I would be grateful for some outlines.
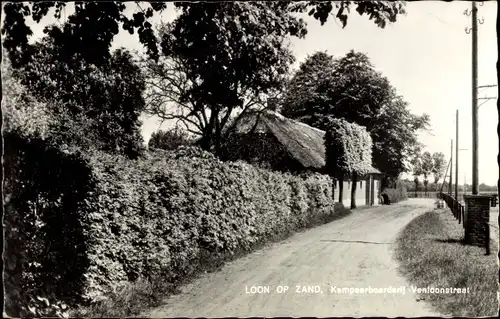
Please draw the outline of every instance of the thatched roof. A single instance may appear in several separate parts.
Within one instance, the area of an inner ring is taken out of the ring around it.
[[[275,136],[278,141],[286,148],[289,154],[306,168],[321,169],[325,166],[325,154],[324,139],[325,131],[310,126],[301,122],[287,118],[273,111],[266,110],[262,112],[248,112],[239,122],[235,130],[237,134],[260,133],[269,133]],[[377,169],[372,168],[369,174],[381,174]]]

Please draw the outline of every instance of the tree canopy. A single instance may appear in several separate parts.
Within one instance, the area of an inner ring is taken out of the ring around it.
[[[86,61],[98,64],[109,58],[111,43],[121,28],[131,34],[138,32],[139,40],[145,47],[149,55],[154,59],[158,58],[159,52],[157,39],[152,28],[151,18],[156,14],[166,9],[168,5],[164,2],[144,1],[135,1],[136,9],[134,13],[127,12],[126,3],[119,1],[98,2],[74,2],[75,11],[67,17],[68,21],[60,31],[56,39],[57,45],[69,52],[79,52]],[[345,28],[351,8],[355,9],[358,14],[365,15],[377,25],[382,28],[386,26],[387,22],[395,22],[398,15],[405,14],[405,1],[311,1],[297,2],[283,1],[271,3],[271,7],[277,7],[280,11],[308,13],[323,24],[332,16],[339,20]],[[9,2],[3,6],[5,17],[2,29],[3,41],[4,46],[7,50],[14,67],[28,63],[30,58],[30,50],[29,37],[33,34],[31,29],[26,23],[26,17],[30,16],[37,24],[51,12],[54,17],[59,19],[66,8],[66,2],[60,1],[42,1],[29,4],[25,2]],[[202,7],[202,3],[191,4],[186,2],[174,3],[184,10],[191,7]],[[306,30],[293,23],[289,31],[296,34],[305,34]],[[287,25],[269,25],[269,27],[286,28]],[[43,32],[51,33],[48,29]],[[225,4],[217,3],[222,6]]]
[[[404,2],[313,1],[299,2],[227,2],[223,3],[205,2],[198,3],[176,2],[172,4],[180,10],[180,15],[159,36],[154,32],[151,19],[167,7],[166,3],[148,2],[138,2],[126,4],[118,1],[100,2],[74,2],[74,10],[62,25],[48,25],[44,30],[46,42],[28,43],[33,30],[26,24],[26,18],[30,17],[39,24],[43,17],[52,15],[59,20],[66,7],[66,3],[61,1],[28,3],[8,3],[3,6],[5,17],[2,29],[3,43],[15,69],[28,68],[54,60],[63,62],[50,67],[46,77],[42,72],[23,83],[60,100],[62,104],[71,109],[85,107],[77,104],[69,106],[70,97],[64,95],[70,83],[80,88],[79,80],[86,74],[109,71],[109,62],[116,58],[110,50],[112,41],[121,29],[138,34],[140,43],[146,48],[150,66],[159,63],[151,74],[158,80],[174,79],[174,85],[166,84],[149,97],[149,110],[156,111],[162,118],[180,120],[201,136],[200,143],[205,149],[218,149],[227,127],[238,122],[238,114],[242,114],[251,107],[264,107],[266,99],[280,91],[293,59],[287,41],[289,36],[304,37],[307,32],[306,25],[298,13],[306,13],[324,24],[331,15],[345,26],[351,8],[361,15],[365,15],[382,29],[389,22],[396,21],[397,16],[404,13]],[[105,114],[117,113],[122,122],[129,118],[135,122],[135,115],[126,117],[123,109],[113,109],[118,104],[105,102]],[[102,95],[84,94],[84,99],[99,99]],[[141,110],[141,102],[136,107],[133,112]],[[166,96],[167,104],[159,96]],[[172,103],[177,112],[171,111]],[[142,84],[135,82],[139,90]],[[163,64],[158,62],[163,58]]]
[[[445,159],[445,155],[441,152],[436,152],[432,154],[430,152],[426,151],[422,153],[422,151],[419,147],[410,157],[411,170],[414,177],[414,182],[417,189],[419,182],[419,176],[423,175],[424,181],[425,191],[427,191],[428,179],[431,174],[434,178],[434,184],[437,188],[437,184],[444,174],[446,167],[447,163]]]
[[[158,51],[152,25],[148,20],[157,12],[166,9],[166,3],[158,2],[146,2],[141,5],[137,3],[140,11],[128,16],[125,14],[126,4],[120,1],[110,1],[108,2],[74,2],[75,12],[67,17],[67,22],[61,27],[56,26],[45,28],[43,32],[53,37],[56,47],[70,55],[78,53],[84,60],[90,63],[101,64],[111,57],[110,50],[112,41],[121,28],[132,34],[137,31],[141,42],[148,50],[152,57],[157,57]],[[29,4],[25,2],[10,2],[4,5],[5,18],[2,30],[3,43],[15,68],[30,62],[30,53],[33,48],[28,42],[28,38],[33,34],[31,28],[26,25],[26,17],[30,16],[37,24],[53,9],[53,16],[59,20],[66,7],[66,2],[60,1],[44,1]]]
[[[366,128],[354,123],[350,123],[343,119],[330,118],[328,122],[326,133],[324,139],[325,146],[326,166],[329,171],[335,176],[342,176],[347,174],[356,173],[361,175],[367,173],[371,168],[371,163],[372,141],[370,136],[366,130]]]
[[[80,59],[77,53],[72,55],[60,53],[56,44],[51,36],[47,36],[33,45],[36,49],[31,56],[31,62],[13,71],[12,76],[19,80],[36,100],[44,104],[54,119],[51,124],[52,137],[62,144],[76,144],[86,147],[90,146],[109,151],[123,153],[133,157],[138,155],[142,147],[142,137],[140,133],[140,117],[145,105],[142,95],[145,87],[144,79],[140,70],[134,63],[130,54],[125,50],[120,49],[113,52],[107,61],[99,65],[90,64]]]
[[[187,3],[182,4],[182,13],[171,23],[160,30],[162,54],[159,60],[161,64],[151,61],[147,64],[150,85],[148,104],[153,114],[158,114],[165,119],[179,119],[201,136],[200,143],[206,149],[219,148],[223,134],[236,112],[242,113],[253,106],[264,105],[262,97],[280,89],[293,58],[285,37],[288,33],[303,29],[303,24],[291,16],[279,2],[245,2],[211,3],[205,2],[195,6]]]
[[[156,148],[167,150],[172,150],[176,149],[180,146],[193,144],[194,140],[193,138],[189,136],[187,132],[176,126],[174,128],[167,130],[158,130],[157,132],[153,132],[147,146],[151,149]]]
[[[432,155],[427,151],[422,154],[421,161],[421,165],[420,165],[422,176],[423,174],[424,180],[425,192],[427,192],[428,179],[431,174],[432,174],[433,168],[434,165]]]
[[[445,159],[445,155],[441,152],[436,152],[432,154],[433,165],[432,172],[434,178],[434,182],[437,186],[438,181],[442,178],[445,172],[444,172],[446,168],[447,163]]]
[[[48,127],[52,119],[47,111],[47,106],[39,101],[29,93],[25,86],[22,85],[19,80],[13,76],[13,70],[7,58],[2,63],[1,75],[2,87],[2,122],[3,132],[12,132],[24,137],[37,136],[35,137],[45,138],[48,132]]]
[[[300,66],[298,70],[291,79],[284,94],[282,111],[283,115],[302,121],[310,125],[323,129],[327,128],[329,117],[342,118],[366,127],[373,140],[373,157],[374,165],[389,177],[395,178],[401,173],[407,171],[406,158],[419,144],[417,140],[417,131],[426,128],[429,120],[427,115],[417,116],[410,113],[408,105],[384,76],[375,70],[368,57],[362,53],[351,51],[345,56],[336,58],[324,52],[318,52],[307,58]]]

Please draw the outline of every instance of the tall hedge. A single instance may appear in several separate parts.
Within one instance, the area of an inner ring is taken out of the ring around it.
[[[408,199],[407,190],[407,188],[405,182],[399,179],[398,179],[395,184],[396,188],[385,188],[382,192],[381,194],[386,194],[388,197],[391,203],[395,203],[406,200]]]
[[[6,307],[7,314],[14,316],[37,315],[56,315],[66,301],[80,301],[84,286],[84,275],[87,271],[89,263],[86,252],[86,213],[80,209],[81,204],[93,187],[91,169],[84,158],[77,152],[64,151],[50,147],[46,140],[33,137],[29,139],[18,134],[4,131],[5,144],[4,165],[5,172],[4,187],[4,235],[5,242],[4,247]],[[50,305],[53,312],[43,313],[27,313],[29,307],[34,309],[49,302],[46,298],[62,301]]]
[[[140,277],[160,278],[174,282],[196,271],[206,258],[221,258],[252,249],[255,244],[282,237],[305,227],[329,221],[336,217],[332,196],[331,181],[329,177],[317,174],[301,177],[272,172],[243,163],[225,163],[198,149],[182,147],[175,151],[157,151],[140,160],[132,160],[119,156],[96,152],[92,153],[64,152],[35,147],[31,152],[11,152],[9,163],[16,163],[9,172],[13,175],[14,168],[28,168],[35,160],[41,164],[11,179],[9,213],[11,222],[8,252],[18,257],[17,267],[11,267],[9,274],[40,279],[38,283],[52,283],[30,292],[24,285],[34,281],[26,279],[11,282],[11,301],[16,299],[15,292],[29,300],[34,295],[60,300],[96,301],[122,284]],[[37,197],[48,209],[38,210],[36,216],[33,206],[26,205]],[[30,313],[25,309],[18,309],[10,302],[10,312]],[[21,242],[16,239],[16,229],[26,233]],[[29,187],[21,187],[19,180],[30,181]],[[29,222],[21,222],[14,216],[23,216]],[[19,254],[30,246],[30,254]],[[21,188],[30,190],[16,193]],[[44,226],[35,226],[40,220]],[[41,179],[51,180],[44,184]]]
[[[210,154],[195,148],[182,148],[175,152],[156,152],[143,161],[133,163],[125,159],[107,155],[93,158],[91,162],[96,179],[95,195],[88,201],[88,209],[91,213],[91,233],[89,252],[91,264],[97,270],[89,274],[89,291],[102,292],[122,282],[134,280],[140,276],[153,277],[160,274],[173,281],[195,270],[202,254],[219,255],[233,254],[243,250],[250,250],[256,242],[263,242],[332,217],[334,213],[329,177],[311,174],[307,179],[272,172],[242,163],[223,163]]]
[[[365,127],[359,125],[354,123],[350,123],[343,119],[337,118],[331,118],[328,123],[328,128],[325,135],[324,140],[326,152],[326,164],[330,171],[335,175],[341,175],[350,174],[354,172],[361,175],[366,173],[371,167],[372,161],[372,140]]]
[[[339,180],[339,201],[342,202],[343,194],[343,184],[344,176],[350,175],[352,180],[353,186],[351,190],[351,209],[356,208],[356,188],[358,175],[366,174],[370,170],[372,161],[372,141],[370,136],[365,127],[358,125],[354,123],[350,123],[343,119],[329,118],[327,129],[324,138],[327,172]]]

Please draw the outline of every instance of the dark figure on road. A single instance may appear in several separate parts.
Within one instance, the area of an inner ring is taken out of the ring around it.
[[[390,205],[390,200],[387,194],[383,194],[381,195],[382,197],[382,201],[384,205]]]

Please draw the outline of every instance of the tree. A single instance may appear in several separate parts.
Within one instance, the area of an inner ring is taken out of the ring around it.
[[[374,22],[378,27],[383,28],[386,26],[387,22],[396,22],[397,16],[400,14],[405,14],[405,1],[320,1],[304,1],[291,5],[292,11],[304,12],[308,10],[308,14],[321,22],[322,26],[327,21],[329,16],[333,16],[340,20],[344,28],[347,24],[348,15],[352,6],[356,6],[356,11],[361,15],[365,14],[369,15],[369,19],[374,21]]]
[[[57,32],[57,37],[54,37],[55,46],[69,55],[79,54],[80,58],[87,62],[99,65],[106,62],[111,56],[110,51],[112,40],[119,31],[120,26],[131,34],[137,30],[141,44],[144,44],[151,56],[157,56],[158,50],[151,24],[148,20],[156,13],[165,9],[167,4],[159,2],[149,2],[149,6],[144,8],[136,1],[137,6],[140,11],[129,16],[125,15],[126,4],[119,1],[111,1],[107,2],[74,2],[75,12],[67,17],[67,21],[62,28],[45,28],[44,33],[49,35],[53,32]],[[2,29],[3,43],[15,68],[28,64],[31,60],[30,53],[34,47],[28,43],[28,39],[32,34],[32,29],[25,24],[25,18],[31,16],[35,22],[39,23],[54,8],[53,17],[60,19],[67,3],[60,1],[33,2],[32,4],[11,2],[4,5],[5,19]]]
[[[145,87],[144,80],[140,70],[133,62],[132,57],[127,51],[120,49],[113,52],[109,60],[104,64],[97,65],[83,61],[79,54],[69,55],[59,51],[53,38],[47,36],[32,46],[37,49],[32,53],[30,63],[14,71],[13,75],[40,101],[46,104],[55,118],[51,125],[53,140],[60,144],[75,144],[84,147],[94,147],[108,151],[122,153],[132,157],[138,156],[143,148],[139,117],[145,106],[145,102],[142,95]]]
[[[428,115],[417,116],[410,113],[408,105],[392,86],[388,80],[375,70],[369,59],[365,54],[352,51],[345,56],[336,59],[323,52],[319,52],[307,58],[289,82],[284,98],[283,115],[325,130],[329,117],[342,118],[366,127],[373,140],[373,155],[374,165],[388,177],[395,179],[399,174],[408,170],[404,161],[419,144],[417,138],[417,130],[426,129],[429,123]]]
[[[144,61],[144,69],[148,70],[148,91],[147,96],[148,110],[166,120],[177,120],[183,123],[190,132],[200,136],[199,145],[220,155],[222,141],[231,133],[229,127],[235,125],[245,112],[253,108],[264,108],[265,98],[280,90],[293,58],[285,37],[290,34],[300,36],[305,24],[288,13],[287,7],[278,2],[228,2],[223,4],[206,2],[195,5],[184,3],[179,5],[183,10],[176,20],[160,29],[162,55],[158,61]]]
[[[322,125],[324,121],[328,122],[328,116],[342,117],[364,126],[370,122],[379,112],[383,104],[391,98],[391,87],[388,80],[376,71],[366,55],[358,52],[350,51],[346,56],[336,59],[324,52],[318,52],[307,58],[294,75],[287,88],[287,93],[284,99],[286,107],[282,110],[284,115],[309,123],[316,122],[315,125]]]
[[[329,15],[336,12],[335,17],[345,25],[349,8],[355,7],[359,15],[367,14],[379,27],[384,27],[387,21],[394,22],[398,14],[404,13],[403,3],[362,3],[348,1],[319,3],[315,2],[297,3],[290,2],[216,3],[174,3],[182,12],[172,25],[171,33],[163,35],[161,42],[157,39],[148,20],[157,12],[165,9],[166,5],[152,2],[145,8],[136,2],[139,11],[130,17],[125,14],[126,4],[116,2],[104,2],[75,3],[75,13],[68,16],[68,22],[61,27],[51,26],[43,31],[53,40],[56,51],[63,56],[78,56],[82,64],[89,63],[99,67],[109,60],[111,43],[120,26],[131,33],[138,31],[140,42],[146,46],[148,56],[154,61],[158,61],[160,51],[167,57],[182,63],[182,73],[186,74],[189,86],[181,96],[180,102],[189,106],[173,116],[186,122],[202,135],[200,142],[205,149],[219,148],[225,127],[239,109],[241,114],[252,104],[257,104],[262,97],[280,89],[282,80],[293,58],[286,46],[286,36],[304,37],[307,32],[304,21],[292,13],[307,11],[323,24]],[[28,38],[32,33],[25,23],[25,17],[30,16],[38,23],[49,13],[49,9],[55,8],[54,17],[59,18],[65,6],[65,2],[44,2],[31,5],[12,3],[4,5],[6,16],[2,30],[5,39],[4,44],[16,68],[28,65],[37,49],[28,43]],[[232,119],[233,124],[238,120]]]
[[[433,159],[430,153],[425,151],[422,155],[421,160],[421,164],[420,169],[421,167],[421,172],[424,178],[424,191],[427,195],[428,178],[432,173],[434,169],[433,167],[434,165]]]
[[[350,123],[342,119],[334,119],[330,118],[324,139],[326,162],[326,166],[330,174],[339,180],[339,202],[342,203],[343,195],[343,181],[345,175],[351,175],[352,179],[351,200],[351,209],[356,208],[356,193],[357,179],[358,175],[366,174],[371,167],[371,155],[372,143],[371,138],[365,128],[353,123]]]
[[[420,183],[419,178],[422,174],[422,162],[421,153],[420,149],[417,149],[412,155],[410,162],[412,170],[412,173],[414,177],[415,191],[415,197],[419,196],[417,195],[419,184]]]
[[[294,118],[303,122],[320,124],[320,119],[328,120],[324,116],[325,111],[330,107],[330,99],[327,93],[325,95],[325,90],[334,86],[336,82],[332,75],[335,65],[334,57],[325,52],[319,51],[310,56],[300,65],[298,70],[287,84],[285,93],[283,97],[283,102],[282,115],[289,117]]]
[[[48,127],[52,120],[51,114],[49,113],[46,105],[40,102],[30,94],[17,78],[14,77],[12,68],[8,59],[4,59],[1,69],[2,93],[2,120],[3,132],[10,132],[15,133],[20,136],[27,137],[35,136],[44,139],[48,132]]]
[[[156,59],[159,54],[156,38],[149,20],[156,13],[163,11],[167,7],[166,3],[149,1],[145,2],[135,2],[137,9],[135,13],[127,15],[126,4],[119,1],[107,2],[78,2],[74,4],[75,12],[67,17],[69,23],[65,25],[56,42],[57,46],[69,52],[79,53],[84,60],[98,64],[105,62],[110,56],[111,43],[121,27],[132,35],[136,30],[140,41],[146,48],[149,56]],[[53,15],[58,20],[65,9],[66,3],[62,1],[44,1],[31,4],[11,2],[3,6],[5,17],[2,29],[3,43],[15,68],[29,63],[30,59],[28,38],[32,35],[32,29],[26,25],[25,18],[31,16],[37,24],[54,8]],[[322,2],[311,1],[307,2],[279,2],[272,4],[282,12],[306,12],[324,24],[330,15],[341,21],[345,28],[350,9],[355,8],[359,15],[367,14],[369,19],[382,28],[389,22],[395,22],[398,15],[405,13],[405,1],[384,2],[380,1],[369,2],[343,1],[336,2],[332,1]],[[298,27],[297,23],[282,23],[274,26],[284,29],[288,29],[293,33],[299,33],[305,35],[307,29]],[[205,3],[188,4],[182,3],[176,5],[184,9],[188,8],[205,7]]]
[[[191,145],[194,141],[185,131],[176,126],[169,130],[164,131],[160,130],[152,133],[151,137],[148,143],[149,149],[156,148],[167,150],[173,150],[177,148],[182,145]]]
[[[447,162],[445,160],[445,155],[440,152],[436,152],[432,154],[433,166],[432,173],[434,177],[434,181],[437,192],[437,187],[439,180],[443,177],[445,169],[446,169]]]

